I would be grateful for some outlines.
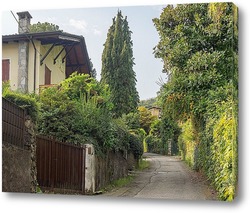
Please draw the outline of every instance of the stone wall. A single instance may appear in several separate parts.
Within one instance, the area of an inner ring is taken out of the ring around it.
[[[96,191],[97,191],[110,184],[111,182],[120,178],[126,177],[128,175],[128,171],[133,169],[136,165],[136,161],[133,154],[131,153],[128,154],[126,153],[119,152],[109,151],[105,157],[98,157],[96,156],[95,160],[96,170],[95,187]]]
[[[3,142],[2,147],[2,192],[36,192],[37,183],[36,172],[36,149],[35,136],[34,125],[31,120],[30,116],[25,116],[25,125],[26,129],[24,137],[24,142],[25,146],[22,148],[16,146],[9,143]]]
[[[29,165],[30,169],[31,182],[30,183],[30,192],[36,192],[38,184],[37,180],[37,176],[36,157],[36,127],[31,118],[29,115],[26,115],[25,120],[25,126],[26,130],[24,140],[25,140],[25,144],[28,149],[30,153]]]
[[[22,149],[10,144],[3,144],[2,147],[2,191],[5,192],[31,192],[31,188],[30,183],[32,182],[31,177],[31,170],[29,164],[30,164],[31,154],[29,150]]]

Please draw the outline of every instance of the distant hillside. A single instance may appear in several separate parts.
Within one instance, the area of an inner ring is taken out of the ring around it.
[[[141,100],[139,104],[139,106],[145,106],[146,108],[150,108],[150,107],[158,105],[156,103],[156,96],[155,98],[151,98],[146,100]]]

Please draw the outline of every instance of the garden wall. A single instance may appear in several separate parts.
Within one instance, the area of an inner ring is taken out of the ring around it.
[[[36,192],[37,183],[36,172],[36,150],[35,131],[35,127],[30,116],[24,110],[7,100],[3,98],[2,101],[3,105],[2,110],[3,119],[2,120],[2,131],[3,135],[2,142],[2,192]]]
[[[31,192],[31,184],[32,180],[31,173],[30,161],[31,157],[31,152],[28,150],[22,149],[10,144],[3,144],[2,147],[2,191],[5,192]]]
[[[96,155],[95,164],[96,175],[95,180],[95,187],[96,191],[97,191],[108,185],[113,181],[127,176],[130,169],[131,170],[135,168],[138,161],[137,161],[132,153],[122,153],[121,151],[117,152],[113,151],[109,151],[105,157],[97,157]]]

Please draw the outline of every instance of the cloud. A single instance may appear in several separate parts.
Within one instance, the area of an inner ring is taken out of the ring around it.
[[[87,28],[88,25],[86,21],[84,20],[80,20],[70,19],[69,22],[70,26],[71,26],[77,29],[78,30],[79,30],[84,33],[86,33],[88,31]]]
[[[97,25],[90,26],[84,19],[79,20],[71,18],[72,19],[69,19],[68,25],[72,27],[73,27],[75,32],[77,33],[81,32],[80,33],[88,34],[90,33],[94,35],[95,36],[101,36],[102,34],[102,32]]]
[[[95,28],[93,28],[93,31],[94,35],[100,36],[101,34],[102,36],[102,32],[99,30]]]

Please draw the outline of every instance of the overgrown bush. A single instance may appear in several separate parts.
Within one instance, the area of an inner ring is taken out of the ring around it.
[[[95,148],[98,155],[104,155],[109,150],[121,150],[125,151],[130,149],[134,152],[136,156],[141,156],[141,151],[137,136],[132,136],[127,126],[122,119],[113,119],[111,112],[112,105],[109,100],[109,94],[108,87],[83,74],[75,74],[75,73],[64,81],[56,88],[50,88],[43,90],[40,95],[41,109],[41,114],[39,118],[39,131],[40,133],[53,136],[60,140],[64,140],[71,143],[91,143],[95,145]]]
[[[220,199],[230,201],[234,199],[237,185],[238,165],[237,147],[238,143],[237,136],[237,114],[233,102],[229,100],[226,102],[222,102],[216,106],[214,113],[208,117],[204,130],[197,133],[191,119],[189,119],[181,125],[182,129],[182,132],[179,138],[179,144],[182,157],[192,168],[201,170],[205,173],[217,190]],[[196,133],[200,137],[197,141]]]
[[[28,115],[30,115],[33,121],[36,122],[38,118],[39,110],[39,105],[36,100],[33,96],[32,94],[24,94],[16,91],[12,91],[10,88],[9,83],[3,83],[2,88],[2,97],[3,97],[13,103],[22,108],[26,110]]]
[[[182,132],[179,137],[178,140],[179,147],[182,159],[187,162],[190,167],[194,169],[197,169],[196,166],[197,163],[195,157],[196,157],[195,152],[196,152],[198,143],[195,141],[194,130],[192,124],[191,119],[188,119],[186,122],[179,126],[182,128]]]
[[[237,127],[238,123],[237,118],[237,114],[235,110],[235,105],[232,101],[228,100],[227,102],[224,102],[217,106],[217,109],[214,114],[208,121],[206,127],[206,132],[204,137],[204,141],[210,140],[210,143],[207,143],[207,154],[209,154],[209,159],[203,159],[203,164],[205,164],[206,172],[209,178],[213,183],[216,188],[221,199],[224,200],[230,201],[234,199],[237,186],[238,164],[238,144]]]
[[[162,144],[160,138],[156,137],[152,135],[148,135],[145,139],[145,141],[147,145],[148,152],[157,153],[159,154],[162,153]]]
[[[164,9],[159,18],[153,20],[156,28],[159,34],[160,40],[155,49],[155,56],[164,60],[164,70],[168,75],[168,81],[162,85],[158,98],[163,114],[162,118],[166,118],[170,121],[174,121],[180,125],[182,132],[179,138],[179,146],[183,157],[193,169],[201,170],[207,175],[218,191],[220,199],[230,201],[235,197],[237,184],[237,114],[238,108],[237,104],[238,96],[238,9],[234,4],[224,2],[222,3],[197,4],[169,5]],[[167,122],[165,126],[170,126]]]
[[[142,157],[143,151],[143,143],[137,135],[130,133],[129,136],[128,140],[129,142],[130,149],[134,155],[136,159],[140,159],[141,155]]]

